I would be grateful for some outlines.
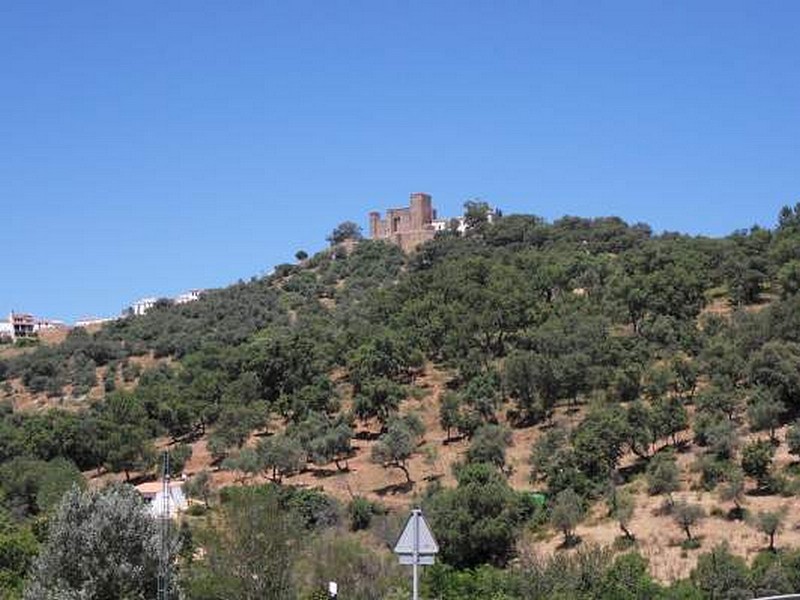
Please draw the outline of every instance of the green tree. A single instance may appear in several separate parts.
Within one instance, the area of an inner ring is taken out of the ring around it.
[[[800,291],[800,260],[791,260],[780,267],[777,274],[777,279],[780,286],[783,298],[796,294]]]
[[[496,412],[498,407],[499,399],[498,381],[490,374],[482,374],[470,380],[465,389],[463,395],[465,403],[476,411],[481,417],[484,422],[497,423]]]
[[[255,449],[251,448],[244,448],[233,456],[226,458],[222,465],[223,469],[231,471],[238,471],[241,475],[237,478],[240,483],[251,479],[263,470],[265,470],[264,460],[264,456]],[[279,478],[275,475],[273,481],[279,482]]]
[[[753,520],[755,526],[759,531],[767,536],[769,540],[769,552],[776,552],[774,542],[776,534],[781,530],[785,516],[785,511],[761,511],[756,514]]]
[[[561,428],[557,427],[553,427],[544,432],[532,445],[529,461],[531,468],[531,472],[530,481],[535,484],[547,474],[558,451],[566,446],[567,440],[567,433]]]
[[[493,466],[483,463],[463,465],[456,471],[457,485],[455,489],[442,488],[429,497],[424,506],[433,531],[441,547],[441,555],[444,562],[459,568],[473,567],[485,563],[501,566],[506,564],[512,554],[519,531],[520,515],[517,510],[518,498],[504,477]]]
[[[198,533],[200,544],[206,551],[204,558],[189,563],[184,582],[189,597],[198,600],[213,600],[224,598],[292,600],[296,598],[293,575],[296,558],[302,547],[302,529],[295,514],[281,505],[277,492],[270,488],[258,487],[244,487],[222,504],[219,522]]]
[[[748,407],[747,412],[748,420],[751,430],[756,432],[767,431],[772,442],[776,444],[777,440],[775,433],[776,429],[780,424],[781,419],[785,411],[785,406],[770,393],[764,390],[758,390],[751,400]]]
[[[787,429],[786,436],[786,441],[789,453],[796,457],[800,456],[800,421],[796,421]]]
[[[366,381],[362,386],[361,391],[355,396],[353,410],[355,416],[363,421],[373,418],[377,419],[384,428],[392,416],[397,412],[400,403],[405,396],[403,387],[388,379],[383,378]]]
[[[464,202],[464,219],[467,230],[479,230],[488,223],[490,213],[491,209],[488,203],[477,199]]]
[[[83,492],[75,488],[65,495],[49,526],[47,541],[33,566],[31,576],[24,595],[26,600],[60,600],[64,598],[116,598],[130,600],[153,597],[156,593],[159,553],[158,525],[136,491],[126,486],[112,486],[100,491]],[[169,543],[168,548],[174,558],[177,550],[177,544]]]
[[[151,467],[155,459],[155,453],[151,438],[145,427],[147,420],[146,408],[137,396],[128,392],[115,392],[107,396],[101,408],[101,416],[104,429],[108,432],[102,442],[103,448],[101,452],[105,457],[105,465],[109,470],[126,473],[126,481],[129,481],[131,471],[137,470],[144,471]]]
[[[194,498],[202,501],[207,509],[208,508],[212,490],[211,489],[211,478],[210,473],[206,470],[202,470],[187,481],[185,488],[186,493],[190,498]]]
[[[699,505],[686,502],[682,500],[676,503],[673,508],[673,518],[686,535],[689,541],[693,540],[691,528],[699,522],[705,515],[703,508]]]
[[[0,506],[0,598],[11,600],[21,597],[25,577],[31,565],[39,550],[36,538],[29,527],[15,524]]]
[[[693,360],[681,355],[676,355],[671,362],[671,368],[675,376],[673,385],[674,392],[678,395],[693,398],[697,387],[698,371],[697,365]]]
[[[506,389],[510,397],[516,401],[518,411],[523,422],[533,423],[539,420],[543,415],[543,408],[538,396],[537,390],[538,372],[534,356],[529,353],[515,352],[508,357],[504,364],[504,380]]]
[[[331,234],[328,236],[327,240],[333,245],[339,244],[345,241],[351,240],[356,241],[362,239],[362,230],[360,226],[351,221],[344,221],[335,227]]]
[[[734,466],[729,469],[725,476],[725,482],[720,490],[720,499],[723,501],[730,501],[734,503],[736,513],[741,514],[742,510],[741,506],[745,491],[745,479],[743,471],[738,466]]]
[[[126,481],[130,481],[131,471],[146,471],[154,464],[156,456],[152,442],[146,431],[139,426],[131,425],[123,425],[113,430],[105,443],[106,467],[113,472],[124,472]]]
[[[172,476],[174,476],[182,474],[186,465],[193,455],[193,450],[191,445],[185,443],[181,443],[174,446],[170,451],[170,472]]]
[[[646,476],[648,488],[648,492],[652,495],[663,494],[667,495],[669,503],[673,505],[672,493],[676,491],[680,488],[679,471],[674,454],[671,452],[660,452],[651,459],[647,467]]]
[[[351,442],[353,434],[352,429],[345,421],[333,424],[327,424],[323,430],[309,442],[308,449],[311,460],[316,464],[324,465],[333,461],[339,471],[348,469],[347,459],[352,452]]]
[[[403,471],[408,484],[413,484],[408,467],[407,462],[416,450],[418,440],[422,432],[421,424],[418,419],[415,421],[404,417],[391,420],[388,425],[386,433],[382,435],[378,442],[372,449],[372,461],[385,466],[397,468]]]
[[[709,553],[701,554],[698,558],[697,565],[691,574],[691,580],[694,584],[703,594],[703,598],[748,598],[753,596],[750,592],[751,582],[747,564],[744,559],[731,553],[726,543],[713,548]]]
[[[658,436],[657,425],[654,421],[653,411],[649,405],[637,399],[628,406],[626,415],[627,425],[627,430],[629,437],[628,446],[633,453],[642,458],[649,458]]]
[[[648,561],[637,553],[628,553],[616,557],[612,565],[603,575],[596,597],[602,600],[653,600],[663,597],[659,586],[653,581],[648,572]]]
[[[570,488],[563,490],[556,496],[553,508],[551,514],[551,524],[564,535],[564,545],[568,546],[573,544],[575,540],[575,528],[583,518],[584,512],[582,501],[580,497]]]
[[[662,397],[653,404],[653,419],[658,437],[671,437],[672,444],[678,446],[678,433],[684,430],[688,427],[688,414],[685,407],[679,398]]]
[[[373,515],[377,512],[376,507],[370,500],[360,496],[353,498],[346,508],[350,519],[350,529],[353,531],[368,529],[371,523]]]
[[[231,446],[227,437],[220,432],[213,432],[208,438],[207,446],[212,459],[216,463],[222,461],[228,454]]]
[[[324,532],[310,541],[307,548],[295,569],[295,577],[300,583],[299,598],[328,600],[329,596],[327,590],[329,580],[339,583],[340,596],[362,600],[399,599],[398,589],[406,579],[394,556],[384,553],[376,552],[363,544],[361,540],[354,536],[343,536],[337,531],[333,530]],[[312,590],[319,592],[319,596],[308,595]]]
[[[307,455],[300,442],[284,434],[277,434],[268,438],[259,440],[255,451],[258,457],[261,468],[276,483],[281,483],[283,477],[298,472],[305,466]]]
[[[461,421],[461,399],[455,392],[447,392],[442,395],[440,404],[439,415],[440,426],[446,431],[446,442],[451,441],[451,433],[452,429],[457,428]]]
[[[735,393],[729,390],[725,390],[715,387],[699,393],[694,401],[699,413],[714,415],[722,414],[729,420],[733,420],[738,412],[740,402]],[[713,367],[709,366],[709,370],[713,370]]]
[[[613,500],[611,503],[613,516],[617,521],[621,530],[627,539],[631,541],[635,541],[635,537],[631,532],[629,528],[636,506],[635,497],[629,492],[622,490],[615,490],[613,493]]]
[[[728,420],[714,422],[709,425],[705,433],[706,440],[709,452],[716,460],[728,460],[732,458],[739,445],[739,441],[737,432],[732,422]]]
[[[472,463],[486,463],[494,465],[503,472],[505,468],[506,458],[506,450],[512,443],[512,433],[506,426],[491,424],[486,424],[477,429],[471,441],[467,454],[467,460]]]
[[[752,354],[748,366],[748,373],[750,381],[755,385],[768,389],[774,394],[776,399],[789,407],[793,407],[797,397],[800,396],[800,344],[778,340],[767,341],[759,350]]]
[[[25,518],[48,512],[60,502],[62,496],[74,486],[82,488],[86,485],[84,477],[72,462],[63,458],[56,458],[46,462],[41,460],[17,457],[0,465],[0,501],[11,509],[17,518]]]
[[[348,355],[347,364],[350,378],[357,394],[366,383],[372,380],[387,379],[393,381],[401,380],[409,371],[411,360],[411,354],[408,344],[397,336],[392,334],[384,334],[376,336],[367,342],[361,345]]]
[[[605,481],[617,466],[626,449],[631,436],[628,431],[625,411],[618,405],[594,407],[578,427],[573,436],[572,442],[576,458],[582,471],[591,479],[595,481]]]
[[[745,474],[756,479],[759,488],[765,489],[769,486],[772,467],[773,458],[775,450],[773,445],[769,441],[763,440],[759,440],[748,443],[742,450],[741,465]]]

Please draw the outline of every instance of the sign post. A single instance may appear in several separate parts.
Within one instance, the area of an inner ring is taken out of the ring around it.
[[[427,523],[420,509],[413,509],[411,514],[394,548],[394,552],[399,556],[400,564],[412,566],[412,575],[413,579],[412,586],[413,600],[418,600],[418,565],[434,565],[434,556],[439,552],[439,548]]]

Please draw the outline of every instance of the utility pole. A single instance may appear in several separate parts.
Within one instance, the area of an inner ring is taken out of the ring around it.
[[[170,483],[169,450],[164,450],[163,455],[162,488],[161,507],[159,516],[160,524],[160,550],[159,559],[158,592],[157,600],[169,600],[170,596],[170,586],[171,572],[169,540],[170,518]]]

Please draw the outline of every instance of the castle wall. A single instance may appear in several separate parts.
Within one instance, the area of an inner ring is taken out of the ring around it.
[[[386,211],[386,216],[383,220],[380,213],[374,211],[369,214],[370,228],[370,238],[376,240],[386,240],[398,245],[406,252],[412,251],[419,245],[433,238],[435,233],[432,223],[435,216],[431,196],[424,193],[411,194],[409,206],[400,208],[391,208]]]

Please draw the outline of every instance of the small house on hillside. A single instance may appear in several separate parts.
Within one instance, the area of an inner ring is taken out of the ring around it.
[[[188,502],[182,488],[184,483],[181,481],[170,482],[168,497],[165,499],[162,481],[153,481],[151,482],[146,482],[136,486],[136,489],[150,506],[151,513],[154,517],[159,518],[166,515],[172,518],[176,517],[179,512],[185,511],[188,507]]]

